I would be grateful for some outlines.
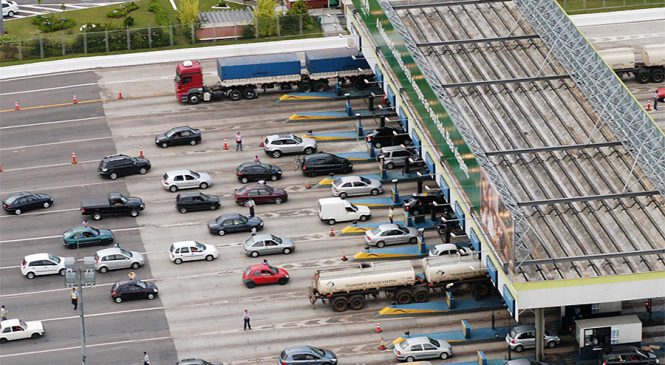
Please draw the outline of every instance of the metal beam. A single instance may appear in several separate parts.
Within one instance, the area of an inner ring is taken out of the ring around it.
[[[474,81],[458,83],[446,84],[442,84],[441,87],[445,89],[451,88],[462,87],[470,87],[492,85],[500,84],[521,83],[529,82],[542,81],[556,80],[570,78],[570,75],[553,75],[551,76],[530,77],[524,78],[508,79],[496,80],[478,81]]]
[[[499,42],[515,40],[519,40],[536,39],[541,37],[536,34],[532,35],[511,36],[486,38],[468,39],[456,40],[421,43],[416,43],[416,46],[420,47],[424,47],[433,46],[431,47],[440,46],[452,45],[473,44],[478,43]]]
[[[428,7],[451,6],[458,5],[468,5],[489,3],[506,2],[513,1],[511,0],[457,0],[453,1],[442,1],[438,2],[416,3],[408,3],[404,5],[398,5],[396,0],[395,4],[391,4],[392,8],[396,10],[407,9],[423,8]]]
[[[517,149],[496,151],[492,151],[484,152],[488,156],[498,156],[516,154],[523,154],[543,152],[551,152],[568,150],[579,149],[593,148],[608,147],[619,146],[623,144],[620,142],[605,142],[601,143],[579,144],[572,145],[556,146],[541,147],[535,148],[521,149]]]
[[[631,251],[617,252],[598,254],[579,256],[562,257],[531,260],[525,260],[521,265],[539,265],[554,264],[568,262],[582,261],[617,258],[637,256],[658,255],[665,254],[665,248],[660,248],[658,249],[635,251]]]
[[[643,192],[638,192],[624,193],[612,194],[594,195],[575,197],[570,198],[550,199],[519,202],[516,204],[521,207],[528,206],[559,204],[590,201],[603,200],[627,198],[631,198],[645,196],[659,195],[660,191],[647,191]]]

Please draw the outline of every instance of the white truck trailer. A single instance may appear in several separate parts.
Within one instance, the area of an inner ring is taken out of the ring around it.
[[[615,72],[621,79],[626,75],[633,75],[638,83],[646,83],[650,81],[656,83],[661,83],[665,78],[665,45],[657,45],[647,45],[637,49],[629,47],[616,48],[599,51],[599,53],[603,59]],[[640,57],[636,57],[639,53]]]
[[[443,288],[450,283],[458,283],[455,290],[470,289],[476,299],[480,299],[489,294],[491,284],[488,279],[482,263],[471,255],[467,256],[451,255],[453,256],[429,257],[422,260],[422,273],[417,273],[411,261],[375,262],[355,264],[336,268],[317,270],[314,275],[312,284],[309,288],[309,299],[313,306],[319,299],[325,304],[328,300],[334,312],[342,312],[348,309],[359,310],[365,307],[367,298],[372,297],[377,298],[382,293],[390,300],[394,300],[397,304],[420,303],[428,301],[430,292],[438,288]]]

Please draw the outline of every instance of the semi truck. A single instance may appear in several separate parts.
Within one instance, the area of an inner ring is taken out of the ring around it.
[[[325,305],[327,301],[335,312],[342,312],[348,309],[359,310],[365,307],[368,297],[378,298],[381,293],[388,299],[398,304],[421,303],[429,301],[429,294],[437,289],[444,289],[449,284],[454,283],[455,291],[469,289],[476,300],[481,299],[490,293],[491,285],[486,275],[485,267],[476,255],[462,256],[458,254],[438,257],[427,257],[421,260],[422,271],[417,273],[411,261],[406,260],[389,262],[371,262],[333,268],[317,270],[314,275],[312,285],[308,288],[310,301],[313,307],[319,299]]]
[[[257,97],[257,90],[267,91],[268,89],[287,90],[298,89],[305,92],[315,91],[320,92],[327,90],[332,82],[340,82],[342,86],[352,85],[358,88],[364,87],[366,79],[373,79],[373,73],[367,62],[357,49],[348,48],[264,55],[240,56],[220,58],[216,60],[217,80],[213,85],[204,85],[203,70],[200,62],[195,60],[185,61],[178,64],[174,81],[177,100],[182,103],[197,104],[203,101],[213,101],[227,98],[235,102],[242,98],[253,99]]]
[[[650,81],[656,83],[662,83],[665,77],[665,45],[647,45],[635,50],[630,47],[615,48],[599,51],[599,53],[604,60],[615,72],[621,78],[628,76],[633,76],[638,83],[647,83]],[[636,55],[636,50],[640,56],[639,59]]]

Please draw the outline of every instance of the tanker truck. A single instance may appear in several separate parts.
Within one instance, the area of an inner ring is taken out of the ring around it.
[[[647,45],[638,49],[641,59],[638,59],[633,48],[627,47],[610,49],[599,51],[600,55],[621,79],[626,75],[630,76],[634,76],[636,81],[640,83],[646,83],[650,81],[656,83],[662,83],[665,77],[665,45]]]
[[[327,301],[335,312],[342,312],[348,309],[359,310],[365,307],[368,297],[378,298],[381,293],[388,299],[399,304],[420,303],[428,301],[430,292],[434,292],[437,288],[443,290],[449,283],[455,283],[455,291],[469,289],[476,300],[481,299],[490,293],[491,284],[486,275],[485,267],[476,255],[465,256],[449,255],[450,256],[428,257],[421,260],[422,272],[418,274],[411,261],[375,262],[363,263],[335,268],[317,270],[314,275],[312,284],[309,288],[309,299],[313,307],[319,299],[325,305]]]
[[[303,52],[260,55],[225,57],[216,59],[217,81],[211,85],[204,85],[203,69],[199,61],[185,61],[178,64],[174,81],[177,100],[182,103],[197,104],[203,101],[213,101],[227,98],[235,102],[241,98],[252,99],[257,98],[257,89],[261,89],[265,92],[269,89],[287,90],[298,89],[305,92],[315,91],[320,92],[327,90],[332,82],[339,82],[344,86],[352,85],[358,88],[364,87],[366,78],[373,80],[373,71],[357,49],[342,48],[336,49]],[[300,59],[304,59],[304,68]]]

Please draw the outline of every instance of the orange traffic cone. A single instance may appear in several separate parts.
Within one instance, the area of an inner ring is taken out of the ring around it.
[[[264,144],[264,140],[263,136],[260,136],[260,138],[259,147],[263,147],[265,146]]]
[[[144,152],[142,146],[140,146],[139,151],[139,157],[143,158],[145,157]]]
[[[377,321],[376,326],[375,332],[377,333],[381,333],[382,331],[380,326],[380,322],[378,322]]]
[[[72,152],[72,159],[71,163],[73,164],[77,164],[77,162],[76,153],[74,152]]]
[[[651,111],[651,107],[650,98],[647,103],[646,110],[647,111]]]
[[[78,104],[78,100],[76,96],[77,95],[73,95],[73,99],[72,103],[74,104]]]
[[[15,101],[15,110],[20,110],[20,106],[18,101]]]
[[[385,342],[383,337],[381,337],[380,344],[378,347],[379,350],[386,350]]]
[[[329,235],[330,237],[334,237],[335,235],[334,228],[335,227],[331,225],[330,227],[330,231]]]
[[[118,89],[118,99],[121,100],[125,98],[123,97],[121,89]]]
[[[228,143],[227,139],[225,137],[224,142],[224,144],[223,149],[225,150],[229,150]]]

